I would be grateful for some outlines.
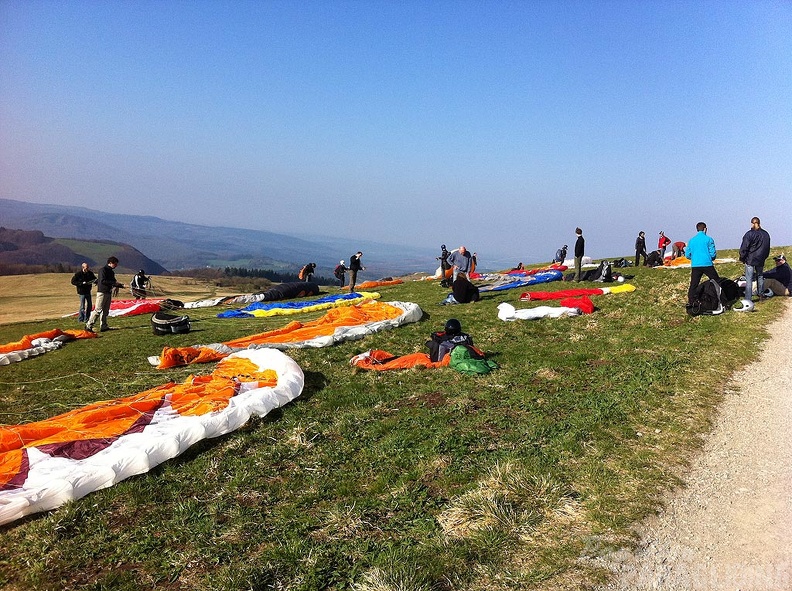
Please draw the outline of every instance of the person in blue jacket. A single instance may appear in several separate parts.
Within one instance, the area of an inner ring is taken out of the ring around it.
[[[696,226],[697,234],[689,240],[685,252],[685,256],[691,260],[691,274],[690,283],[688,291],[688,303],[692,305],[695,291],[699,284],[703,275],[706,275],[710,280],[719,281],[720,278],[713,264],[717,254],[715,244],[713,239],[707,235],[707,225],[703,222],[699,222]]]

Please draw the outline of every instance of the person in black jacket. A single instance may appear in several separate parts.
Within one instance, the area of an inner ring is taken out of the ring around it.
[[[93,284],[97,281],[96,275],[90,269],[88,262],[83,262],[81,266],[81,270],[75,273],[71,280],[71,284],[75,286],[77,293],[80,297],[80,305],[78,315],[78,322],[85,323],[88,319],[92,310],[92,297],[91,293]]]
[[[751,222],[751,228],[743,237],[739,252],[739,261],[745,264],[744,272],[746,280],[745,291],[745,299],[751,301],[753,293],[753,283],[755,278],[760,301],[764,298],[764,279],[763,274],[764,266],[770,252],[770,236],[768,232],[761,228],[759,217],[752,217]]]
[[[452,294],[457,303],[463,304],[478,301],[480,300],[479,288],[469,281],[464,273],[459,273],[456,280],[452,283]]]
[[[362,266],[360,260],[363,254],[360,250],[358,252],[350,257],[350,264],[348,269],[350,273],[350,293],[354,293],[356,284],[358,271],[366,269]]]
[[[107,264],[99,270],[98,283],[98,290],[96,307],[92,313],[86,324],[86,330],[93,332],[93,327],[98,319],[100,323],[100,332],[104,332],[110,329],[107,323],[113,291],[115,289],[125,288],[123,284],[117,282],[114,270],[117,266],[119,261],[116,257],[112,256],[107,259]]]
[[[642,256],[644,266],[646,266],[646,260],[647,254],[646,250],[645,233],[644,231],[640,231],[636,239],[635,246],[635,266],[638,267],[639,265],[641,255]]]
[[[574,280],[578,282],[581,281],[582,261],[585,250],[585,241],[582,235],[582,228],[577,227],[575,231],[577,237],[574,248],[574,255],[575,271]]]

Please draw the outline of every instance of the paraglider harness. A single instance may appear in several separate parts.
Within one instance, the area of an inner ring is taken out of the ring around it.
[[[191,328],[190,318],[186,315],[178,316],[159,311],[152,315],[151,320],[151,325],[153,334],[159,336],[171,334],[185,334],[190,332]]]
[[[691,302],[686,305],[686,311],[689,316],[707,315],[719,315],[734,304],[740,297],[739,285],[733,280],[726,278],[722,278],[718,281],[714,280],[708,280],[701,283],[697,286],[693,295]]]
[[[483,358],[485,354],[474,347],[472,338],[469,334],[461,333],[454,335],[450,335],[443,331],[432,332],[429,339],[425,344],[429,350],[430,358],[433,362],[440,361],[457,346],[462,345],[472,348]]]

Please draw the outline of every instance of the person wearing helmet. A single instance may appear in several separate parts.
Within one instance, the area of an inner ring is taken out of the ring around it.
[[[131,292],[132,296],[136,299],[146,299],[147,295],[147,289],[150,289],[150,279],[145,274],[144,270],[142,269],[136,274],[135,274],[130,284]]]
[[[440,269],[441,287],[448,287],[448,283],[446,275],[448,271],[451,267],[448,260],[450,253],[447,249],[445,244],[441,244],[441,255],[435,259],[440,261]]]
[[[344,260],[340,260],[338,265],[335,268],[333,272],[335,277],[339,280],[340,284],[339,287],[342,288],[344,287],[345,279],[345,274],[347,270]]]
[[[563,247],[557,250],[553,259],[553,263],[563,264],[565,260],[567,255],[568,245],[564,244]]]

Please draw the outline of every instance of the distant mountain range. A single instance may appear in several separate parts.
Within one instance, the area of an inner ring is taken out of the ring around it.
[[[230,267],[271,269],[278,271],[295,271],[308,262],[317,262],[317,275],[329,276],[340,259],[347,259],[358,250],[364,251],[365,278],[377,278],[423,271],[432,272],[436,265],[433,254],[424,249],[365,241],[357,241],[324,237],[308,240],[271,232],[215,226],[202,226],[166,220],[152,216],[113,214],[80,207],[30,203],[0,198],[0,225],[8,229],[38,230],[48,237],[129,244],[163,268],[173,270],[207,267],[221,268]],[[129,265],[129,261],[121,260],[121,266],[130,269],[144,268],[152,273],[145,265]]]

